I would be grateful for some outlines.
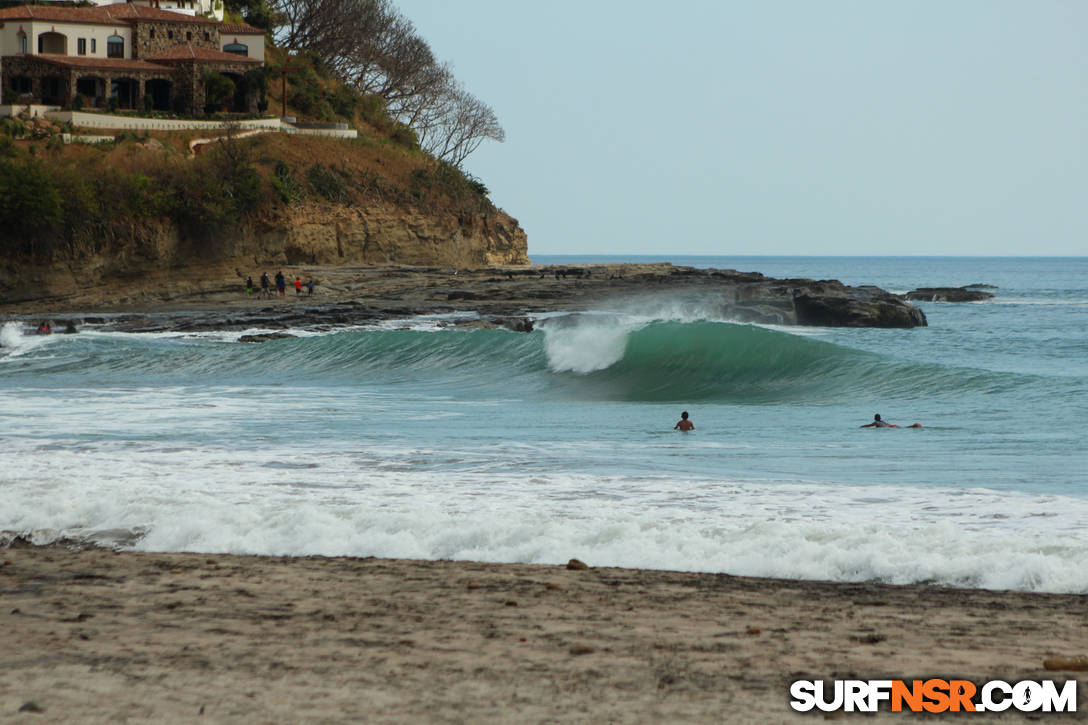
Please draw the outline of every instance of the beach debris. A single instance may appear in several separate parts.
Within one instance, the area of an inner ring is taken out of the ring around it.
[[[546,590],[551,591],[557,591],[562,590],[562,586],[558,584],[553,582],[546,583]]]
[[[746,632],[749,635],[757,635],[761,634],[762,630],[760,627],[754,626],[748,626]]]
[[[578,656],[591,654],[597,651],[593,647],[583,644],[578,644],[571,647],[569,651],[570,655]]]
[[[518,602],[514,600],[509,600],[505,601],[505,606],[510,607],[516,607],[518,606]]]
[[[19,708],[18,712],[43,713],[44,709],[35,702],[33,701],[27,701]]]
[[[1088,671],[1088,656],[1083,656],[1065,657],[1053,657],[1044,659],[1043,664],[1045,670],[1053,670]]]
[[[577,559],[573,558],[568,561],[566,568],[569,570],[586,570],[590,568],[587,564]]]

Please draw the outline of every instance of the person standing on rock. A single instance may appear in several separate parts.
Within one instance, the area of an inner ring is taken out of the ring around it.
[[[278,295],[282,297],[285,296],[285,288],[286,284],[285,277],[282,272],[282,270],[276,272],[275,279],[276,286],[278,293]]]
[[[254,291],[254,285],[251,275],[246,280],[246,291],[247,295],[251,295]]]
[[[689,415],[687,411],[683,411],[681,415],[681,420],[676,423],[673,430],[679,430],[683,432],[688,432],[694,430],[694,424],[689,419]]]
[[[270,280],[267,272],[263,272],[261,276],[261,287],[263,296],[267,298],[271,296],[270,289]]]

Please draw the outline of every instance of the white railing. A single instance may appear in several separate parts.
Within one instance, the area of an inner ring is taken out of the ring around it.
[[[90,128],[104,128],[122,130],[172,131],[193,129],[202,130],[223,129],[225,121],[211,121],[147,118],[100,114],[78,111],[62,111],[43,106],[38,108],[48,109],[41,114],[53,121],[64,123],[71,123],[73,127]],[[235,128],[286,132],[291,134],[310,135],[343,138],[357,138],[358,132],[354,129],[303,129],[283,122],[278,118],[264,118],[235,121],[230,122]],[[26,106],[16,106],[21,110]]]

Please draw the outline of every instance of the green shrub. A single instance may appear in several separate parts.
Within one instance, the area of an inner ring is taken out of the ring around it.
[[[488,187],[479,179],[471,175],[466,177],[469,185],[475,193],[485,197],[490,194]]]
[[[332,111],[337,115],[349,121],[353,120],[357,110],[362,100],[359,94],[345,86],[340,86],[331,95],[329,101]]]
[[[0,132],[6,136],[12,138],[20,138],[26,135],[27,128],[25,123],[18,118],[8,118],[0,119]]]
[[[328,200],[337,203],[346,201],[348,196],[347,189],[341,176],[321,163],[317,163],[311,166],[307,173],[307,179],[314,192]]]
[[[270,179],[270,183],[280,199],[285,203],[290,203],[302,197],[302,187],[292,175],[288,164],[282,160],[278,160],[275,166],[273,175]]]
[[[205,88],[206,109],[215,110],[227,104],[234,96],[236,89],[234,81],[222,74],[212,71],[206,71],[203,77]]]
[[[63,222],[63,205],[62,198],[46,167],[39,162],[28,159],[21,164],[7,159],[0,159],[0,227],[5,230],[5,237],[12,240],[22,240],[30,247],[25,251],[34,251],[36,238],[41,234],[53,230]]]
[[[410,127],[404,124],[399,123],[395,123],[392,129],[390,136],[391,140],[397,144],[406,148],[414,150],[418,150],[419,144],[415,131]]]

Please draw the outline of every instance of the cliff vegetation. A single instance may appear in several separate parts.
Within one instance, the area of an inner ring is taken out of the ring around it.
[[[420,147],[415,131],[391,117],[381,96],[359,92],[338,79],[312,54],[293,55],[274,47],[269,54],[268,78],[288,66],[286,113],[303,119],[343,121],[359,130],[357,140],[271,133],[246,136],[229,118],[215,135],[206,131],[117,133],[112,141],[92,145],[63,143],[61,133],[70,130],[40,119],[15,118],[0,120],[0,302],[42,294],[61,294],[81,276],[104,274],[121,279],[154,269],[215,263],[226,269],[233,260],[249,264],[360,263],[441,264],[461,267],[528,263],[525,234],[514,220],[491,204],[485,184]],[[282,105],[282,83],[265,82],[267,103]],[[190,146],[193,140],[211,135],[224,142]]]

